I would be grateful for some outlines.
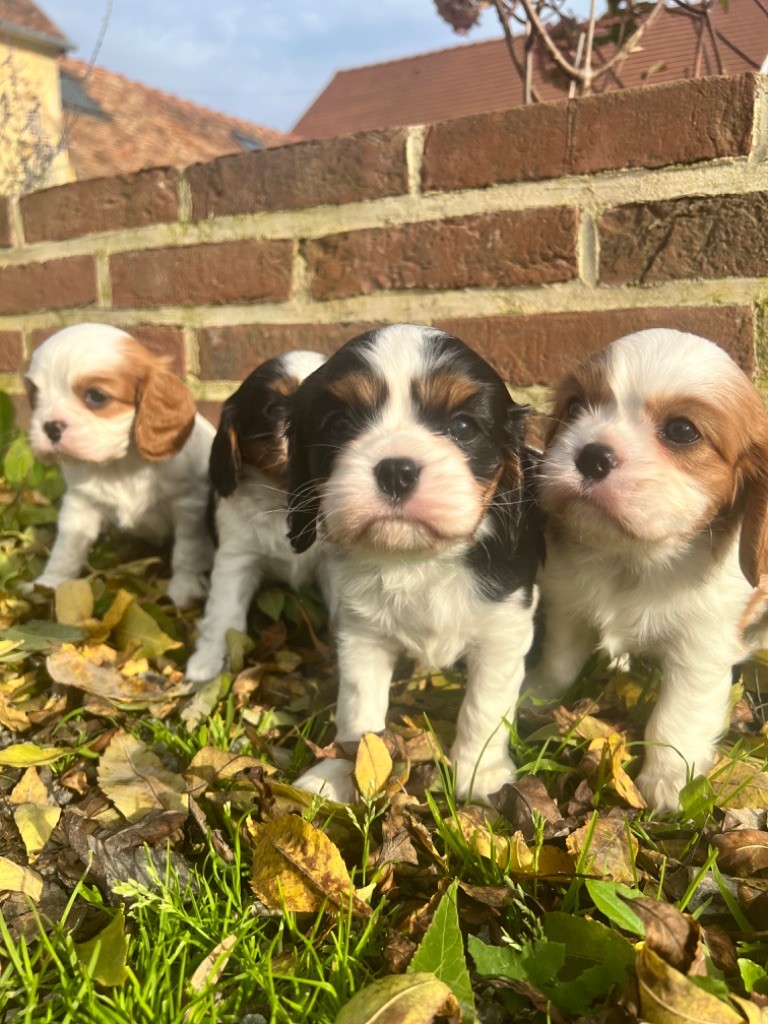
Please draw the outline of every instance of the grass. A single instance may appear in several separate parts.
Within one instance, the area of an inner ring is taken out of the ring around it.
[[[0,395],[0,756],[9,759],[0,780],[0,1022],[222,1024],[331,1024],[361,990],[368,1006],[349,1020],[372,1020],[380,985],[401,975],[416,949],[456,948],[470,973],[474,1002],[464,1019],[535,1022],[680,1020],[705,997],[717,1000],[698,1019],[735,1012],[752,1022],[768,1001],[768,747],[765,724],[765,669],[759,657],[734,689],[732,721],[718,771],[687,786],[680,814],[659,816],[640,806],[631,779],[643,750],[641,735],[659,682],[648,665],[617,673],[595,658],[560,710],[533,708],[509,726],[521,782],[496,813],[458,804],[444,758],[461,696],[461,674],[431,675],[407,665],[394,685],[387,744],[394,765],[375,780],[376,796],[353,809],[327,805],[294,789],[291,781],[331,737],[335,677],[316,596],[270,588],[252,608],[250,638],[232,637],[233,670],[198,697],[182,692],[181,675],[199,611],[181,614],[162,598],[165,563],[121,541],[97,547],[77,599],[91,601],[91,612],[71,622],[66,595],[21,597],[16,585],[37,575],[53,535],[61,483],[55,471],[35,464]],[[669,1018],[659,1017],[646,985],[651,951],[678,987]],[[106,770],[119,741],[133,752],[117,785]],[[422,953],[418,962],[449,983],[462,972]],[[38,843],[22,825],[31,816],[57,818]],[[117,601],[140,631],[103,625]],[[684,937],[682,958],[658,937],[675,927]],[[267,879],[257,843],[259,834],[272,842]],[[108,697],[90,684],[105,677],[124,688]],[[61,651],[71,651],[70,679],[54,668]],[[434,1013],[417,1002],[409,1020],[431,1022]],[[455,901],[458,914],[434,915],[443,900]],[[54,746],[66,752],[48,765],[43,752]],[[309,824],[300,845],[294,827],[299,817]],[[445,1020],[458,1018],[447,1001]]]

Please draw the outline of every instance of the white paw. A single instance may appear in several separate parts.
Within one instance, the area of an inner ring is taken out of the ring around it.
[[[225,663],[226,657],[226,651],[217,646],[209,645],[198,648],[188,661],[185,671],[185,678],[194,682],[203,682],[213,679],[220,674]]]
[[[490,805],[490,795],[499,791],[505,784],[514,782],[516,778],[515,766],[510,757],[494,757],[492,761],[484,762],[482,757],[465,757],[453,753],[456,782],[456,796],[461,800],[472,800]]]
[[[676,811],[680,809],[680,791],[686,783],[686,774],[684,770],[677,776],[667,774],[663,775],[654,770],[644,769],[636,779],[636,785],[649,807],[658,811]]]
[[[208,587],[207,578],[201,574],[184,574],[176,573],[170,581],[167,590],[167,595],[178,608],[184,608],[195,602],[203,599],[206,595]]]
[[[317,794],[333,802],[349,804],[355,803],[358,799],[354,779],[354,767],[352,762],[340,759],[325,759],[309,769],[298,778],[295,783],[297,787]]]
[[[45,574],[43,574],[30,583],[26,583],[22,585],[25,593],[30,593],[36,588],[45,588],[53,590],[68,578],[56,577]]]

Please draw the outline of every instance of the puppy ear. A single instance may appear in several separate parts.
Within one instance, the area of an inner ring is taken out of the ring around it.
[[[181,450],[192,432],[196,413],[195,401],[183,381],[160,360],[156,361],[148,369],[137,390],[137,409],[134,424],[134,436],[137,447],[142,457],[149,461],[156,461],[168,458]]]
[[[241,463],[240,440],[235,424],[236,410],[228,400],[223,407],[219,426],[212,444],[209,463],[209,476],[214,489],[220,495],[225,498],[232,494],[237,485]]]
[[[768,571],[768,437],[753,445],[751,456],[751,465],[746,475],[744,512],[741,528],[739,551],[739,561],[742,572],[753,588],[759,585],[762,578]]]
[[[308,447],[300,436],[295,416],[291,415],[288,420],[286,435],[288,446],[288,472],[289,484],[288,507],[288,537],[293,548],[299,554],[309,549],[316,540],[317,532],[317,524],[320,512],[320,500],[315,481],[312,477],[308,457]]]

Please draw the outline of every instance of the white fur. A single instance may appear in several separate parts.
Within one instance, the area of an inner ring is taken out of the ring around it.
[[[79,575],[94,543],[102,530],[110,525],[156,543],[174,538],[169,598],[182,607],[203,596],[213,548],[204,522],[208,493],[207,466],[214,430],[207,421],[197,414],[190,436],[179,453],[159,462],[144,461],[132,438],[133,410],[109,419],[96,418],[72,391],[72,382],[85,374],[120,369],[125,359],[121,344],[129,335],[106,325],[86,324],[64,329],[46,341],[33,355],[27,375],[39,391],[30,424],[30,443],[38,456],[58,461],[67,486],[59,516],[57,537],[48,561],[36,584],[52,588]],[[43,423],[53,419],[66,424],[61,443],[53,445],[43,431]]]
[[[367,354],[373,372],[386,381],[388,397],[380,413],[342,452],[322,493],[321,512],[326,531],[327,569],[333,600],[340,680],[336,717],[337,740],[357,742],[364,733],[384,730],[392,674],[398,653],[406,651],[433,668],[445,668],[466,657],[469,678],[451,754],[455,767],[457,796],[485,801],[515,776],[504,719],[513,714],[523,676],[523,658],[531,643],[534,602],[528,606],[521,590],[496,603],[483,597],[463,556],[483,530],[480,490],[463,453],[453,442],[420,424],[412,401],[411,382],[435,370],[426,341],[434,331],[412,325],[398,325],[380,330]],[[398,511],[378,492],[373,473],[378,460],[389,457],[411,458],[422,466],[417,486]],[[343,803],[355,800],[351,762],[326,759],[303,774],[296,785]]]
[[[312,582],[318,565],[318,545],[301,554],[294,553],[287,538],[287,494],[254,468],[246,465],[242,467],[236,490],[228,497],[219,499],[216,510],[216,523],[218,542],[205,613],[199,624],[199,634],[195,650],[186,667],[186,678],[198,682],[213,678],[221,671],[227,656],[226,632],[229,628],[246,632],[248,608],[255,592],[265,578],[282,582],[298,590]],[[287,353],[282,360],[287,376],[302,380],[324,362],[324,357],[308,350]]]
[[[754,591],[739,568],[738,532],[716,556],[705,517],[710,503],[705,483],[679,470],[664,455],[643,403],[655,396],[693,396],[714,402],[735,401],[747,379],[725,353],[711,342],[672,330],[650,330],[626,337],[608,347],[605,371],[611,398],[583,412],[557,435],[544,456],[540,492],[545,510],[557,514],[558,529],[548,533],[546,563],[539,577],[546,627],[543,656],[524,684],[532,696],[557,696],[573,682],[587,657],[599,647],[615,657],[629,652],[657,658],[662,670],[662,690],[646,731],[645,762],[637,784],[650,805],[662,810],[678,808],[680,791],[689,776],[708,771],[712,764],[717,740],[724,730],[732,665],[751,653],[739,635],[739,621]],[[619,464],[602,481],[588,485],[579,475],[573,462],[586,443],[607,443],[615,449]]]

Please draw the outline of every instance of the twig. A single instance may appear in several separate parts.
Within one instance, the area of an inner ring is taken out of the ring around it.
[[[508,51],[513,64],[521,79],[525,84],[525,72],[514,50],[514,37],[509,26],[507,14],[507,10],[502,0],[493,0],[497,14],[502,26]],[[536,102],[540,102],[540,96],[531,82],[531,97]],[[510,14],[513,15],[517,4],[515,3]]]

